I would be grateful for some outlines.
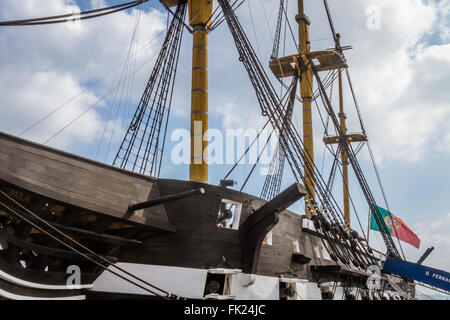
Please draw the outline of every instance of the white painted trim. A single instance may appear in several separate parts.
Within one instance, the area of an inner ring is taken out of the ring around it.
[[[288,283],[295,286],[298,300],[322,300],[321,287],[315,282],[311,282],[306,279],[272,277],[259,275],[242,273],[237,269],[229,269],[221,268],[209,269],[189,268],[169,266],[127,263],[120,262],[117,265],[140,278],[174,295],[190,299],[204,299],[208,298],[217,299],[228,299],[243,300],[279,300],[279,294],[280,282]],[[153,295],[105,271],[94,281],[92,291],[127,294]],[[204,296],[204,291],[206,284],[208,273],[224,274],[230,280],[230,292],[226,295],[214,295]],[[333,300],[342,300],[344,295],[344,288],[338,282]],[[332,289],[333,282],[322,283],[322,287],[328,285]],[[130,278],[125,274],[120,272],[125,278]]]
[[[51,298],[39,297],[25,296],[14,294],[4,290],[0,289],[0,296],[7,299],[14,300],[85,300],[87,296],[83,295],[75,296],[63,297]]]
[[[7,281],[15,284],[21,286],[35,289],[54,290],[63,290],[84,289],[88,289],[92,288],[92,284],[75,286],[76,285],[50,285],[26,281],[13,276],[1,270],[0,271],[0,278]]]
[[[205,299],[216,300],[234,300],[235,298],[235,296],[233,295],[227,295],[211,294],[207,294],[209,295],[205,296]]]
[[[215,274],[237,274],[242,272],[242,270],[240,269],[230,269],[220,268],[217,268],[213,269],[208,269],[208,273]]]
[[[279,300],[279,277],[271,277],[258,275],[241,273],[233,276],[233,284],[231,294],[235,296],[237,300]],[[252,285],[248,286],[248,281],[250,275],[250,278],[254,277],[254,281]]]
[[[255,283],[256,279],[256,275],[254,274],[245,274],[244,278],[241,281],[241,285],[244,287],[249,287],[253,285]]]
[[[316,227],[315,229],[313,221],[305,217],[303,218],[302,219],[302,228],[304,229],[308,229],[312,231],[317,232]]]
[[[288,283],[308,283],[308,280],[304,279],[290,278],[279,278],[280,283],[281,282]]]
[[[322,300],[322,296],[321,291],[317,283],[306,281],[308,282],[301,283],[297,283],[295,284],[296,288],[295,287],[297,294],[297,300]]]
[[[322,251],[322,256],[324,260],[332,261],[331,256],[330,257],[328,250],[326,249],[331,247],[330,246],[328,242],[324,238],[323,242],[325,242],[321,245]]]
[[[203,299],[208,270],[206,269],[186,268],[180,267],[130,263],[120,262],[115,265],[129,272],[153,285],[174,295],[194,299]],[[94,281],[92,291],[129,294],[148,295],[152,296],[152,294],[104,270],[98,278]],[[138,282],[149,289],[159,294],[159,291],[147,286],[136,280],[130,278],[130,276],[120,271],[115,271],[125,278]]]
[[[335,289],[335,294],[334,292],[333,300],[343,300],[345,299],[344,288],[341,286],[337,286]]]

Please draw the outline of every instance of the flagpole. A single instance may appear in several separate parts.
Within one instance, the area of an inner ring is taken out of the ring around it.
[[[367,238],[367,242],[369,245],[370,230],[371,214],[370,207],[369,209],[368,222],[368,227]]]

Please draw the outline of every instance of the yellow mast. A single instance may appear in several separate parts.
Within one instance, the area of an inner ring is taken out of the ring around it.
[[[343,193],[344,215],[348,230],[350,230],[350,205],[349,201],[348,178],[348,155],[344,148],[341,148],[341,153],[343,176]],[[341,129],[344,134],[347,135],[346,119],[346,115],[344,112],[343,91],[342,78],[342,68],[339,68],[338,71],[339,95],[339,115]],[[338,46],[340,46],[340,34],[335,34],[338,42]]]
[[[191,152],[190,175],[190,180],[197,182],[208,183],[207,147],[208,143],[206,133],[208,129],[208,63],[207,40],[207,29],[212,12],[212,0],[188,0],[189,16],[189,24],[193,29],[192,74],[191,101]]]
[[[336,64],[338,72],[339,98],[339,112],[340,126],[342,131],[345,135],[349,144],[353,142],[358,142],[367,141],[366,137],[361,134],[347,134],[346,117],[344,110],[343,91],[342,70],[347,67],[346,64]],[[348,167],[349,163],[348,158],[348,154],[343,147],[341,150],[342,169],[343,183],[343,198],[344,216],[347,229],[351,231],[350,224],[350,203],[349,190]],[[325,137],[323,140],[325,144],[340,144],[339,136],[332,136],[330,137]],[[340,34],[336,34],[337,44],[340,48],[340,41],[341,37]],[[347,47],[343,49],[347,49],[352,47]]]
[[[271,60],[269,66],[276,77],[280,78],[290,77],[301,71],[300,87],[301,95],[303,102],[303,137],[305,148],[309,156],[305,164],[305,178],[308,189],[311,190],[311,197],[306,196],[305,210],[306,214],[310,217],[315,214],[315,210],[310,203],[315,197],[314,187],[315,181],[313,172],[314,164],[313,134],[311,104],[312,106],[313,86],[313,74],[310,62],[315,60],[314,64],[315,68],[318,72],[334,70],[338,70],[339,86],[339,110],[340,126],[345,135],[349,143],[366,141],[366,137],[361,134],[347,134],[346,117],[344,110],[342,78],[342,70],[348,67],[345,60],[337,50],[331,49],[313,52],[310,51],[309,28],[310,22],[304,12],[304,0],[298,0],[298,14],[295,19],[299,24],[299,54],[284,57]],[[341,155],[343,166],[343,186],[344,213],[347,226],[349,229],[350,223],[350,209],[348,183],[348,154],[342,148]],[[328,136],[323,138],[324,144],[340,144],[340,137],[336,136]],[[303,61],[302,65],[306,66],[306,70],[300,70],[299,59]],[[338,45],[340,48],[340,35],[337,35]],[[352,47],[344,47],[343,51]],[[293,67],[292,62],[297,67]],[[308,166],[312,170],[307,170]]]
[[[313,85],[313,72],[306,55],[310,52],[309,29],[310,22],[304,12],[304,0],[298,0],[298,14],[295,18],[299,25],[299,51],[302,59],[307,67],[306,71],[301,75],[300,82],[300,91],[302,100],[303,114],[303,137],[305,149],[308,158],[305,164],[305,176],[307,187],[311,191],[311,195],[307,195],[305,199],[305,213],[310,217],[315,214],[315,210],[311,204],[311,200],[315,200],[315,181],[313,173],[314,163],[314,150],[313,137],[312,114],[311,105],[312,107]],[[306,166],[309,166],[310,170],[306,170]]]

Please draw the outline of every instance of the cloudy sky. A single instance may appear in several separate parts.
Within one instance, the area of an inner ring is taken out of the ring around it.
[[[342,43],[354,47],[346,53],[353,83],[391,211],[403,219],[423,241],[420,250],[403,243],[407,258],[415,262],[429,246],[436,248],[425,264],[450,271],[450,166],[450,0],[329,0],[337,32],[342,33]],[[21,136],[42,144],[59,132],[48,145],[104,162],[111,163],[128,122],[146,83],[164,35],[168,15],[156,0],[151,1],[140,8],[72,25],[0,28],[0,131],[18,135],[47,115],[46,119]],[[229,128],[260,128],[264,122],[247,76],[238,60],[233,41],[225,23],[209,35],[210,103],[210,127],[222,130]],[[238,9],[238,16],[263,64],[267,64],[271,51],[279,0],[249,0]],[[22,0],[0,2],[0,20],[7,20],[69,13],[76,5],[83,9],[124,2],[116,0]],[[180,127],[188,129],[189,119],[191,46],[191,34],[184,34],[169,134]],[[333,45],[322,1],[306,0],[306,9],[311,21],[312,50],[328,49]],[[124,97],[115,92],[134,33],[135,37],[132,48],[133,76],[128,79]],[[367,150],[363,148],[359,157],[378,202],[384,205]],[[319,116],[315,114],[316,161],[319,166],[331,162],[320,141],[324,132]],[[187,166],[174,166],[167,152],[162,177],[188,178]],[[367,206],[353,178],[351,189],[363,227],[367,226]],[[348,85],[344,84],[346,109],[351,133],[360,130],[349,94]],[[212,165],[210,169],[210,183],[217,184],[231,166]],[[259,195],[264,176],[255,175],[244,191]],[[295,53],[289,30],[279,55]],[[242,164],[231,178],[242,182],[252,166]],[[296,35],[295,13],[297,1],[289,0],[287,8]],[[381,248],[381,237],[371,232],[372,243]],[[283,186],[293,183],[286,170]],[[297,107],[294,120],[301,124],[301,113]],[[352,211],[353,227],[360,230]],[[174,147],[175,141],[168,141],[167,151]],[[340,186],[336,183],[336,197],[340,199]],[[60,130],[77,118],[69,127]],[[375,23],[379,13],[379,26]]]

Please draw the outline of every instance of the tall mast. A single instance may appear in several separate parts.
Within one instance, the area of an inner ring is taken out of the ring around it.
[[[314,168],[314,152],[313,135],[312,114],[311,105],[312,107],[313,85],[313,74],[311,66],[308,62],[306,55],[310,52],[309,29],[310,22],[304,11],[304,0],[298,0],[298,14],[295,18],[299,25],[299,52],[307,67],[305,71],[301,73],[300,82],[300,91],[302,100],[303,116],[303,136],[305,151],[307,155],[307,159],[305,164],[305,177],[307,188],[310,192],[305,199],[305,213],[310,217],[315,213],[311,201],[315,199],[315,180],[312,168]],[[310,170],[306,169],[309,165]]]
[[[338,114],[340,122],[340,127],[346,138],[348,144],[355,142],[363,142],[368,140],[364,135],[359,133],[353,134],[347,134],[346,115],[344,111],[343,91],[342,70],[348,66],[345,63],[343,64],[336,64],[336,68],[338,72],[339,100],[339,112]],[[340,150],[340,154],[342,162],[343,193],[343,203],[345,223],[348,230],[350,230],[350,207],[349,184],[348,174],[349,156],[345,148],[341,146]],[[329,136],[323,138],[324,144],[340,144],[340,140],[338,136]],[[341,47],[341,37],[339,33],[335,35],[337,51],[351,49],[351,46]]]
[[[206,133],[208,129],[208,63],[207,40],[207,27],[211,20],[212,10],[212,0],[188,0],[189,16],[189,23],[193,30],[192,70],[191,105],[191,151],[190,174],[190,180],[195,182],[208,183],[207,147],[208,143]]]
[[[348,229],[350,229],[350,205],[349,201],[348,178],[348,155],[345,149],[341,147],[341,151],[343,182],[343,195],[344,215],[346,224]],[[339,68],[338,71],[339,95],[339,115],[341,129],[344,134],[347,135],[346,119],[346,115],[344,112],[343,91],[342,76],[342,68]],[[340,34],[336,34],[336,37],[339,48],[341,44],[340,41]]]

